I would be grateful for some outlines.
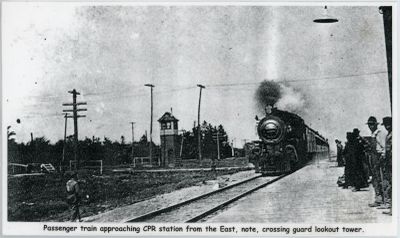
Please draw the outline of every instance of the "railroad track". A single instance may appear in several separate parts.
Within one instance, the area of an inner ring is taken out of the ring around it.
[[[128,220],[125,222],[146,222],[150,223],[165,222],[173,223],[192,222],[197,222],[214,213],[222,209],[232,203],[249,194],[273,183],[288,175],[289,174],[284,174],[284,175],[272,177],[264,177],[260,175],[225,187],[197,197],[191,199],[171,206],[148,213]]]

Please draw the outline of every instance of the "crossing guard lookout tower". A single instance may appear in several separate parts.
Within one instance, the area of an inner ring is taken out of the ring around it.
[[[160,124],[160,130],[161,152],[161,162],[162,166],[169,167],[175,167],[177,161],[176,160],[179,156],[179,152],[178,129],[178,122],[179,120],[174,117],[171,112],[166,112],[158,121]]]

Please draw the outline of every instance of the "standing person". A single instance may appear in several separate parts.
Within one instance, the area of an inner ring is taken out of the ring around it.
[[[349,186],[353,186],[353,181],[351,175],[353,174],[351,173],[352,167],[352,159],[351,159],[353,152],[352,140],[352,136],[353,136],[351,132],[347,132],[346,135],[346,140],[343,152],[343,156],[345,161],[345,167],[344,172],[345,182],[343,186],[345,189],[349,187]]]
[[[260,173],[260,164],[259,151],[257,147],[256,147],[252,149],[251,149],[250,153],[249,160],[250,161],[254,164],[255,169],[255,173]]]
[[[66,184],[67,196],[67,201],[70,206],[71,204],[71,209],[73,212],[71,219],[71,222],[77,221],[75,220],[78,219],[78,221],[82,221],[80,215],[79,206],[81,198],[81,192],[79,186],[78,179],[78,175],[76,172],[72,172],[69,179]]]
[[[367,124],[371,132],[372,144],[370,144],[370,148],[369,154],[371,163],[372,177],[372,182],[375,192],[375,202],[368,204],[371,207],[376,207],[380,206],[383,202],[382,177],[380,162],[384,157],[385,151],[385,145],[386,133],[378,127],[378,123],[379,124],[374,116],[370,116],[367,122]]]
[[[338,167],[340,167],[344,166],[343,155],[343,146],[339,140],[337,138],[335,141],[337,148],[337,159]]]
[[[360,140],[361,140],[361,138],[359,134],[361,132],[356,128],[354,129],[353,130],[353,140],[354,149],[353,162],[353,167],[351,172],[352,174],[353,181],[354,187],[353,192],[358,191],[362,188],[364,188],[368,187],[368,180],[366,172],[364,168],[365,155],[364,152],[364,147]]]
[[[387,208],[390,208],[390,211],[384,211],[383,214],[393,215],[392,214],[392,118],[390,117],[384,117],[382,121],[382,126],[383,124],[388,133],[386,137],[385,144],[385,158],[383,163],[384,179],[385,180],[384,184],[388,185],[384,188],[384,192],[383,194],[385,197],[385,201],[387,201]]]
[[[368,184],[369,182],[370,184],[370,177],[372,173],[370,171],[370,167],[368,151],[369,144],[367,140],[359,135],[359,131],[356,127],[354,130],[356,131],[356,142],[358,145],[360,160],[363,169],[363,173]]]

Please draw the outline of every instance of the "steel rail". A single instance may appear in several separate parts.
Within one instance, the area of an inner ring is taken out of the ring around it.
[[[193,223],[198,221],[210,215],[232,203],[236,201],[245,196],[249,195],[249,194],[254,192],[283,178],[287,176],[292,173],[287,173],[289,174],[284,174],[267,182],[249,190],[237,196],[222,203],[191,219],[187,221],[184,222],[187,223]]]
[[[141,215],[134,218],[129,219],[123,222],[141,222],[147,220],[163,213],[165,213],[183,206],[198,200],[224,191],[235,187],[251,181],[256,179],[262,177],[262,175],[258,175],[251,178],[243,180],[238,182],[219,189],[214,191],[209,192],[201,195],[170,206]]]

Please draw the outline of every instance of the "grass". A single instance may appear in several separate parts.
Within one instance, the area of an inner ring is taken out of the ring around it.
[[[209,171],[149,172],[139,171],[133,174],[110,174],[101,176],[97,176],[86,173],[79,175],[80,185],[84,195],[88,194],[90,197],[89,201],[83,206],[83,216],[88,216],[96,214],[122,206],[132,204],[144,200],[149,199],[157,195],[167,193],[179,189],[191,186],[206,180],[215,179],[215,176],[230,174],[240,171],[240,169],[233,170],[224,170],[214,173]],[[8,221],[28,221],[32,222],[47,221],[67,221],[71,214],[69,207],[66,202],[66,190],[65,186],[67,179],[55,174],[48,174],[41,176],[8,177]]]

